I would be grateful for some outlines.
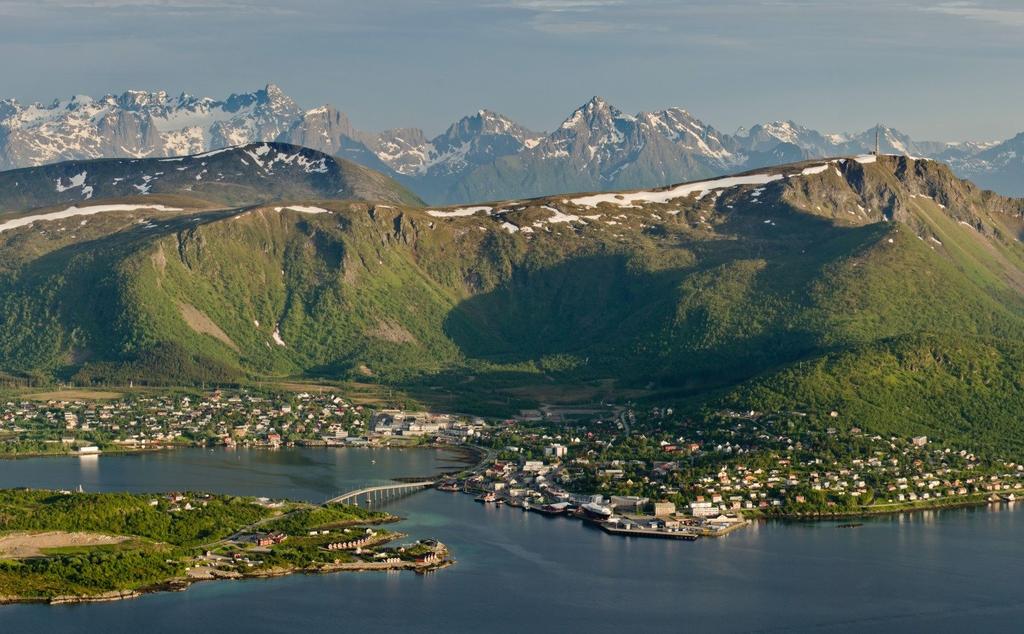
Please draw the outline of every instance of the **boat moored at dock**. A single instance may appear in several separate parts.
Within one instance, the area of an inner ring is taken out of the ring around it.
[[[589,502],[580,506],[581,517],[587,520],[600,522],[609,520],[614,512],[610,507],[599,504],[593,502]]]
[[[567,502],[556,502],[558,503],[544,504],[538,507],[534,507],[531,509],[542,514],[553,515],[561,515],[566,513],[572,505]]]

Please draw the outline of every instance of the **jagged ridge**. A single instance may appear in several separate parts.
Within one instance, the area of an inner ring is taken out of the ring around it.
[[[433,139],[415,127],[369,133],[357,130],[343,113],[328,105],[305,111],[273,84],[262,90],[217,100],[184,95],[174,98],[162,92],[131,91],[94,100],[87,97],[26,106],[10,100],[0,102],[0,168],[20,167],[70,159],[110,157],[154,157],[187,154],[259,141],[283,141],[338,155],[392,176],[424,198],[435,203],[523,197],[578,190],[607,190],[651,186],[817,157],[854,154],[875,149],[875,128],[856,134],[823,134],[787,120],[761,124],[726,135],[678,108],[627,116],[597,97],[580,107],[550,134],[532,132],[495,112],[483,110],[464,118]],[[946,160],[960,173],[1007,194],[1019,194],[1024,171],[1018,139],[1001,144],[917,142],[893,128],[880,129],[882,152]]]

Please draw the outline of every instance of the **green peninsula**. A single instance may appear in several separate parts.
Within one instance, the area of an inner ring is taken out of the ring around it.
[[[195,581],[284,575],[299,572],[331,572],[348,570],[409,569],[423,572],[450,564],[446,547],[431,539],[396,546],[392,543],[403,535],[379,527],[398,518],[344,504],[319,505],[193,492],[157,494],[103,493],[78,493],[67,491],[15,489],[0,491],[0,603],[29,602],[65,603],[116,600],[162,590],[182,590]]]

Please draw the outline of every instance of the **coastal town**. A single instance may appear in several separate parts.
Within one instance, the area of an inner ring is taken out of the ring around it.
[[[654,408],[640,413],[625,409],[608,421],[512,421],[489,430],[486,437],[499,458],[465,480],[463,486],[482,493],[484,501],[503,502],[547,511],[578,508],[584,516],[603,516],[613,527],[636,525],[668,530],[691,523],[711,534],[718,528],[734,526],[744,518],[777,517],[801,518],[838,517],[983,503],[1013,503],[1024,489],[1024,465],[1009,460],[982,456],[920,436],[904,438],[867,433],[854,425],[843,427],[836,412],[828,412],[824,428],[793,423],[807,418],[805,413],[770,414],[724,411],[703,422],[671,422],[672,410]]]
[[[334,393],[308,393],[267,394],[244,391],[226,394],[218,390],[205,394],[142,394],[116,399],[58,398],[6,400],[0,404],[0,455],[81,454],[163,449],[178,446],[211,446],[279,448],[285,446],[332,446],[409,445],[426,438],[459,444],[470,439],[484,426],[483,420],[419,413],[382,423],[376,433],[370,430],[371,411]]]
[[[608,402],[586,408],[545,406],[499,418],[357,403],[335,390],[275,391],[238,389],[183,392],[142,391],[103,398],[77,393],[30,394],[0,400],[0,456],[77,456],[83,461],[105,460],[104,455],[187,449],[230,452],[449,450],[461,457],[438,464],[436,471],[347,491],[326,501],[294,502],[266,497],[245,498],[187,491],[135,495],[18,489],[0,491],[9,512],[0,515],[0,558],[9,566],[1,601],[91,602],[133,598],[152,591],[181,590],[197,582],[312,573],[403,571],[427,574],[455,563],[448,546],[434,538],[412,539],[383,525],[400,519],[388,513],[389,501],[431,488],[499,513],[518,512],[540,515],[554,521],[574,521],[615,538],[690,541],[724,537],[762,519],[837,519],[841,528],[858,528],[862,516],[966,506],[1013,504],[1024,492],[1024,465],[984,450],[973,451],[923,435],[883,435],[866,431],[838,413],[719,411],[700,418],[680,416],[672,408]],[[91,553],[88,565],[98,582],[73,587],[62,571],[81,553]],[[95,512],[100,506],[123,509],[124,513]],[[159,543],[177,544],[170,558]],[[132,516],[131,525],[117,523]]]
[[[605,404],[598,410],[528,410],[511,417],[487,420],[474,416],[359,405],[332,391],[285,393],[217,390],[200,394],[140,394],[109,400],[67,399],[9,399],[0,406],[0,453],[7,456],[147,451],[186,446],[277,449],[290,446],[327,447],[454,447],[474,451],[476,465],[444,474],[422,474],[443,490],[471,493],[483,504],[504,504],[539,513],[585,519],[611,533],[684,539],[725,534],[756,518],[840,517],[982,503],[1008,503],[1024,492],[1024,465],[1011,460],[977,453],[923,436],[885,436],[866,432],[831,410],[815,418],[804,412],[771,413],[722,411],[699,421],[677,416],[671,408]]]

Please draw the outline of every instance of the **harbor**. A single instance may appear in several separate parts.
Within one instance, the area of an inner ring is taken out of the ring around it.
[[[848,622],[828,609],[808,610],[838,593],[856,599],[863,619],[900,618],[908,598],[925,602],[916,617],[939,630],[960,627],[996,609],[1000,627],[1011,631],[1022,616],[1016,602],[1015,569],[1004,564],[1022,557],[1022,504],[1001,503],[983,507],[865,518],[860,529],[837,529],[838,521],[800,522],[756,521],[722,539],[681,540],[613,535],[592,522],[500,505],[475,503],[472,495],[428,489],[387,503],[384,509],[405,519],[387,527],[410,536],[400,542],[436,537],[459,562],[437,574],[417,575],[412,571],[329,575],[296,574],[271,578],[191,584],[186,592],[149,594],[132,601],[70,606],[20,605],[2,608],[6,631],[36,631],[45,624],[49,631],[160,632],[180,629],[201,613],[207,629],[244,628],[253,632],[285,631],[298,625],[311,631],[337,629],[341,612],[347,629],[374,631],[409,624],[381,605],[383,600],[400,602],[417,615],[416,631],[440,633],[476,627],[491,613],[494,598],[515,588],[515,599],[525,603],[548,626],[537,631],[608,631],[604,624],[628,614],[643,614],[643,627],[677,631],[682,619],[692,628],[712,630],[726,615],[735,629],[756,630],[767,612],[785,615],[781,623],[793,630]],[[437,473],[453,455],[441,450],[329,449],[285,448],[279,451],[190,449],[141,455],[104,455],[99,470],[72,457],[31,459],[4,464],[3,486],[71,487],[83,481],[87,490],[171,490],[215,486],[217,491],[239,495],[283,497],[319,502],[382,476],[389,478]],[[743,601],[708,603],[708,591],[742,597]],[[828,564],[836,552],[847,553],[840,575]],[[523,624],[508,621],[490,629],[513,632]]]
[[[622,537],[651,538],[693,541],[703,537],[722,537],[749,525],[751,521],[735,514],[723,514],[713,517],[696,517],[676,512],[674,504],[663,502],[648,504],[646,500],[628,499],[605,500],[600,496],[579,496],[560,491],[519,495],[473,487],[470,482],[448,479],[433,486],[437,491],[473,495],[476,502],[486,505],[504,505],[547,517],[577,520],[594,526],[611,535]],[[655,514],[649,515],[642,512],[648,508]]]

